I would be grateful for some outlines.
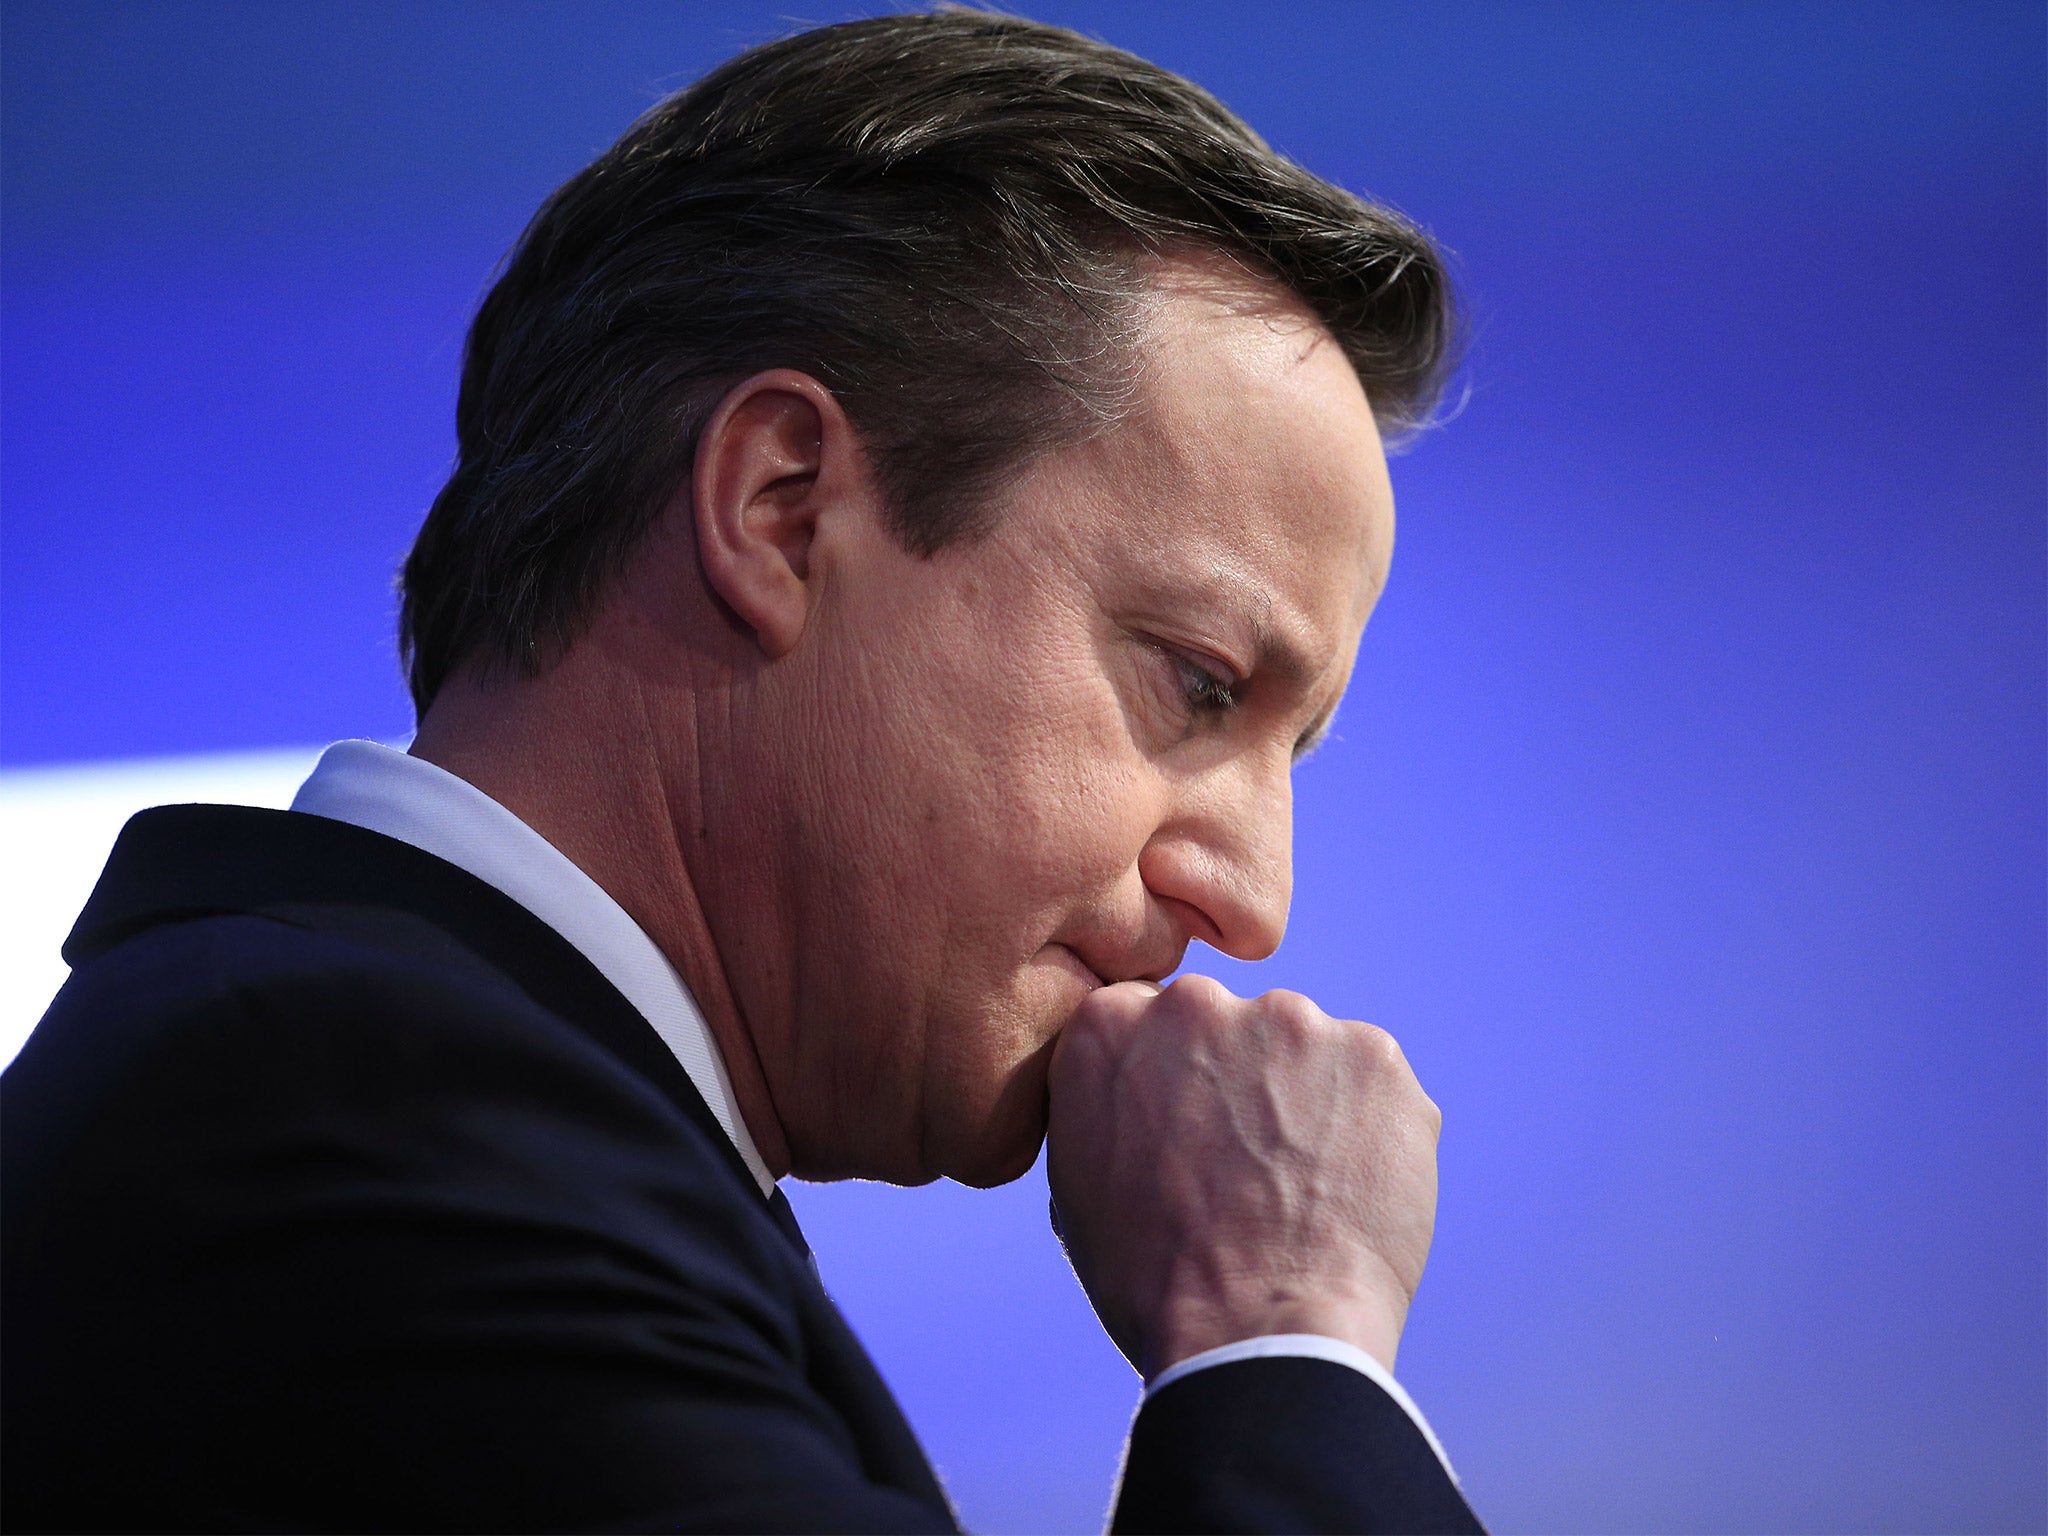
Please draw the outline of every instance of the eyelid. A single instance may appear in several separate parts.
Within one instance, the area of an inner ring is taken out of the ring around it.
[[[1233,690],[1240,688],[1247,680],[1246,676],[1235,664],[1203,648],[1169,640],[1165,646],[1187,663],[1213,675],[1218,682]]]
[[[1182,686],[1198,713],[1219,714],[1235,712],[1242,703],[1241,684],[1231,678],[1227,669],[1206,658],[1198,659],[1183,651],[1169,651],[1182,680]]]

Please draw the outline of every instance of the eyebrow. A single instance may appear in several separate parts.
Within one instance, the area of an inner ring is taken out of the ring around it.
[[[1298,691],[1305,690],[1319,672],[1305,652],[1273,623],[1271,594],[1259,585],[1235,576],[1213,573],[1207,583],[1208,591],[1205,601],[1221,606],[1239,603],[1249,618],[1252,647],[1248,676],[1265,674]],[[1341,698],[1330,703],[1292,745],[1291,762],[1298,763],[1318,749],[1329,737]]]
[[[1291,761],[1298,764],[1319,749],[1330,737],[1338,707],[1333,702],[1295,742],[1292,752]]]
[[[1303,688],[1313,677],[1316,670],[1294,643],[1271,626],[1267,613],[1260,613],[1254,621],[1255,672],[1266,672],[1297,688]],[[1329,737],[1339,702],[1333,700],[1297,739],[1292,750],[1292,761],[1298,763],[1318,749]]]

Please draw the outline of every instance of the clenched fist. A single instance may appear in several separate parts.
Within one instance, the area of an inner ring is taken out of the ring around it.
[[[1162,990],[1140,981],[1103,987],[1088,998],[1060,1035],[1050,1067],[1049,1177],[1062,1237],[1078,1276],[1110,1336],[1148,1381],[1179,1360],[1224,1343],[1275,1333],[1320,1333],[1360,1346],[1391,1370],[1406,1312],[1423,1270],[1433,1231],[1439,1111],[1419,1085],[1392,1036],[1370,1025],[1332,1018],[1299,993],[1277,992],[1242,1000],[1211,979],[1189,975]]]

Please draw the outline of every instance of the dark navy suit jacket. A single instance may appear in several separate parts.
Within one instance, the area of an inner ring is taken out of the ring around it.
[[[146,812],[128,827],[65,949],[74,974],[0,1084],[4,1144],[0,1519],[9,1530],[431,1530],[954,1531],[954,1516],[899,1408],[819,1282],[785,1200],[764,1198],[680,1066],[645,1021],[569,943],[493,887],[414,847],[339,822],[285,812],[190,806]],[[1472,1516],[1408,1416],[1366,1377],[1321,1360],[1250,1360],[1194,1373],[1154,1395],[1135,1422],[1114,1522],[1119,1530],[1474,1530]]]

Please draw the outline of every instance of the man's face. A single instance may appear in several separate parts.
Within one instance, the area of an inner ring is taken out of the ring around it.
[[[1140,409],[1096,441],[1038,459],[1008,488],[988,535],[917,559],[878,526],[821,532],[833,575],[784,682],[788,702],[776,814],[793,855],[782,879],[789,990],[749,1020],[798,1174],[1000,1182],[1029,1168],[1045,1128],[1045,1068],[1056,1032],[1090,990],[1106,981],[1166,976],[1194,938],[1245,960],[1266,956],[1281,940],[1291,893],[1291,768],[1334,711],[1391,557],[1393,508],[1381,443],[1357,376],[1327,333],[1296,305],[1181,267],[1151,301]]]

